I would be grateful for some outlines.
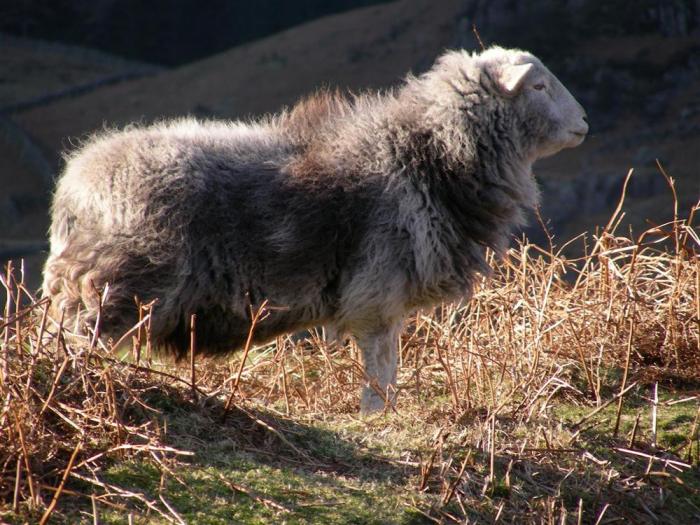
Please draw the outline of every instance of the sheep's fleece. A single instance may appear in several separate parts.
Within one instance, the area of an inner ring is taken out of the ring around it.
[[[197,351],[210,355],[234,351],[245,342],[255,310],[267,300],[269,315],[254,328],[254,342],[263,343],[277,335],[314,326],[326,326],[335,334],[352,334],[361,348],[367,380],[361,399],[362,412],[377,411],[393,400],[397,363],[397,339],[405,316],[415,309],[469,295],[477,273],[488,272],[483,253],[487,247],[502,253],[514,228],[522,225],[527,211],[537,205],[539,193],[530,168],[537,159],[580,144],[588,131],[585,111],[550,71],[530,53],[493,47],[482,52],[446,51],[426,74],[408,79],[392,91],[352,96],[321,91],[278,115],[250,122],[179,120],[100,133],[67,157],[67,165],[57,185],[52,207],[51,250],[44,272],[43,294],[52,298],[52,313],[66,322],[92,328],[100,312],[101,334],[117,337],[138,320],[135,296],[144,304],[156,300],[151,325],[154,342],[182,357],[188,352],[190,314],[196,314]],[[99,293],[108,286],[101,309]]]

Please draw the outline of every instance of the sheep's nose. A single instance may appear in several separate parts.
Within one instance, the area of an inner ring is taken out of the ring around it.
[[[571,132],[579,136],[584,136],[588,134],[589,129],[588,120],[588,115],[584,112],[581,116],[582,121],[574,131],[572,128]]]
[[[585,112],[582,116],[582,120],[583,120],[586,133],[588,132],[590,128],[588,116]]]

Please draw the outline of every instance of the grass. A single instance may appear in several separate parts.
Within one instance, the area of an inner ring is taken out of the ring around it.
[[[700,520],[700,441],[700,269],[692,214],[633,237],[615,233],[622,216],[622,201],[610,221],[591,241],[584,257],[567,260],[563,248],[519,243],[502,261],[492,261],[493,275],[480,283],[470,301],[412,315],[401,338],[401,367],[397,408],[363,420],[357,415],[362,374],[355,345],[328,344],[314,333],[303,339],[284,337],[226,361],[197,359],[182,365],[160,360],[150,347],[147,321],[131,334],[134,351],[113,352],[110,342],[79,334],[46,315],[47,301],[35,298],[23,285],[23,273],[8,266],[1,280],[9,295],[0,323],[0,521],[11,523],[304,523],[411,524],[434,523],[688,523]]]

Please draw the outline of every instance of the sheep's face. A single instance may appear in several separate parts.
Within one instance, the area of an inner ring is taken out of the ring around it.
[[[542,65],[529,63],[532,67],[523,81],[520,92],[514,101],[524,134],[524,143],[529,143],[533,158],[540,158],[555,154],[562,149],[581,145],[589,129],[585,112],[581,106],[559,80]]]
[[[500,95],[510,100],[525,152],[532,160],[552,155],[565,148],[576,147],[582,143],[589,129],[586,114],[583,108],[557,78],[536,58],[529,53],[497,49],[486,51],[494,55],[486,65]]]

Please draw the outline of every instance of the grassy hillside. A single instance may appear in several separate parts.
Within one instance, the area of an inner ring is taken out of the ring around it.
[[[566,259],[557,248],[524,243],[493,264],[493,277],[482,280],[471,301],[413,315],[401,337],[401,365],[397,406],[368,419],[357,418],[358,396],[363,377],[354,345],[328,344],[316,335],[298,341],[285,336],[227,360],[200,360],[174,364],[152,352],[148,328],[149,308],[142,310],[143,322],[125,335],[133,350],[114,352],[111,342],[72,333],[74,329],[46,317],[46,300],[35,300],[9,268],[1,279],[15,301],[7,303],[0,325],[0,520],[8,522],[95,523],[361,523],[394,524],[445,523],[691,523],[700,520],[700,442],[697,437],[700,411],[700,241],[689,217],[633,240],[614,229],[621,215],[616,214],[598,238],[588,238],[588,256],[575,260]]]

